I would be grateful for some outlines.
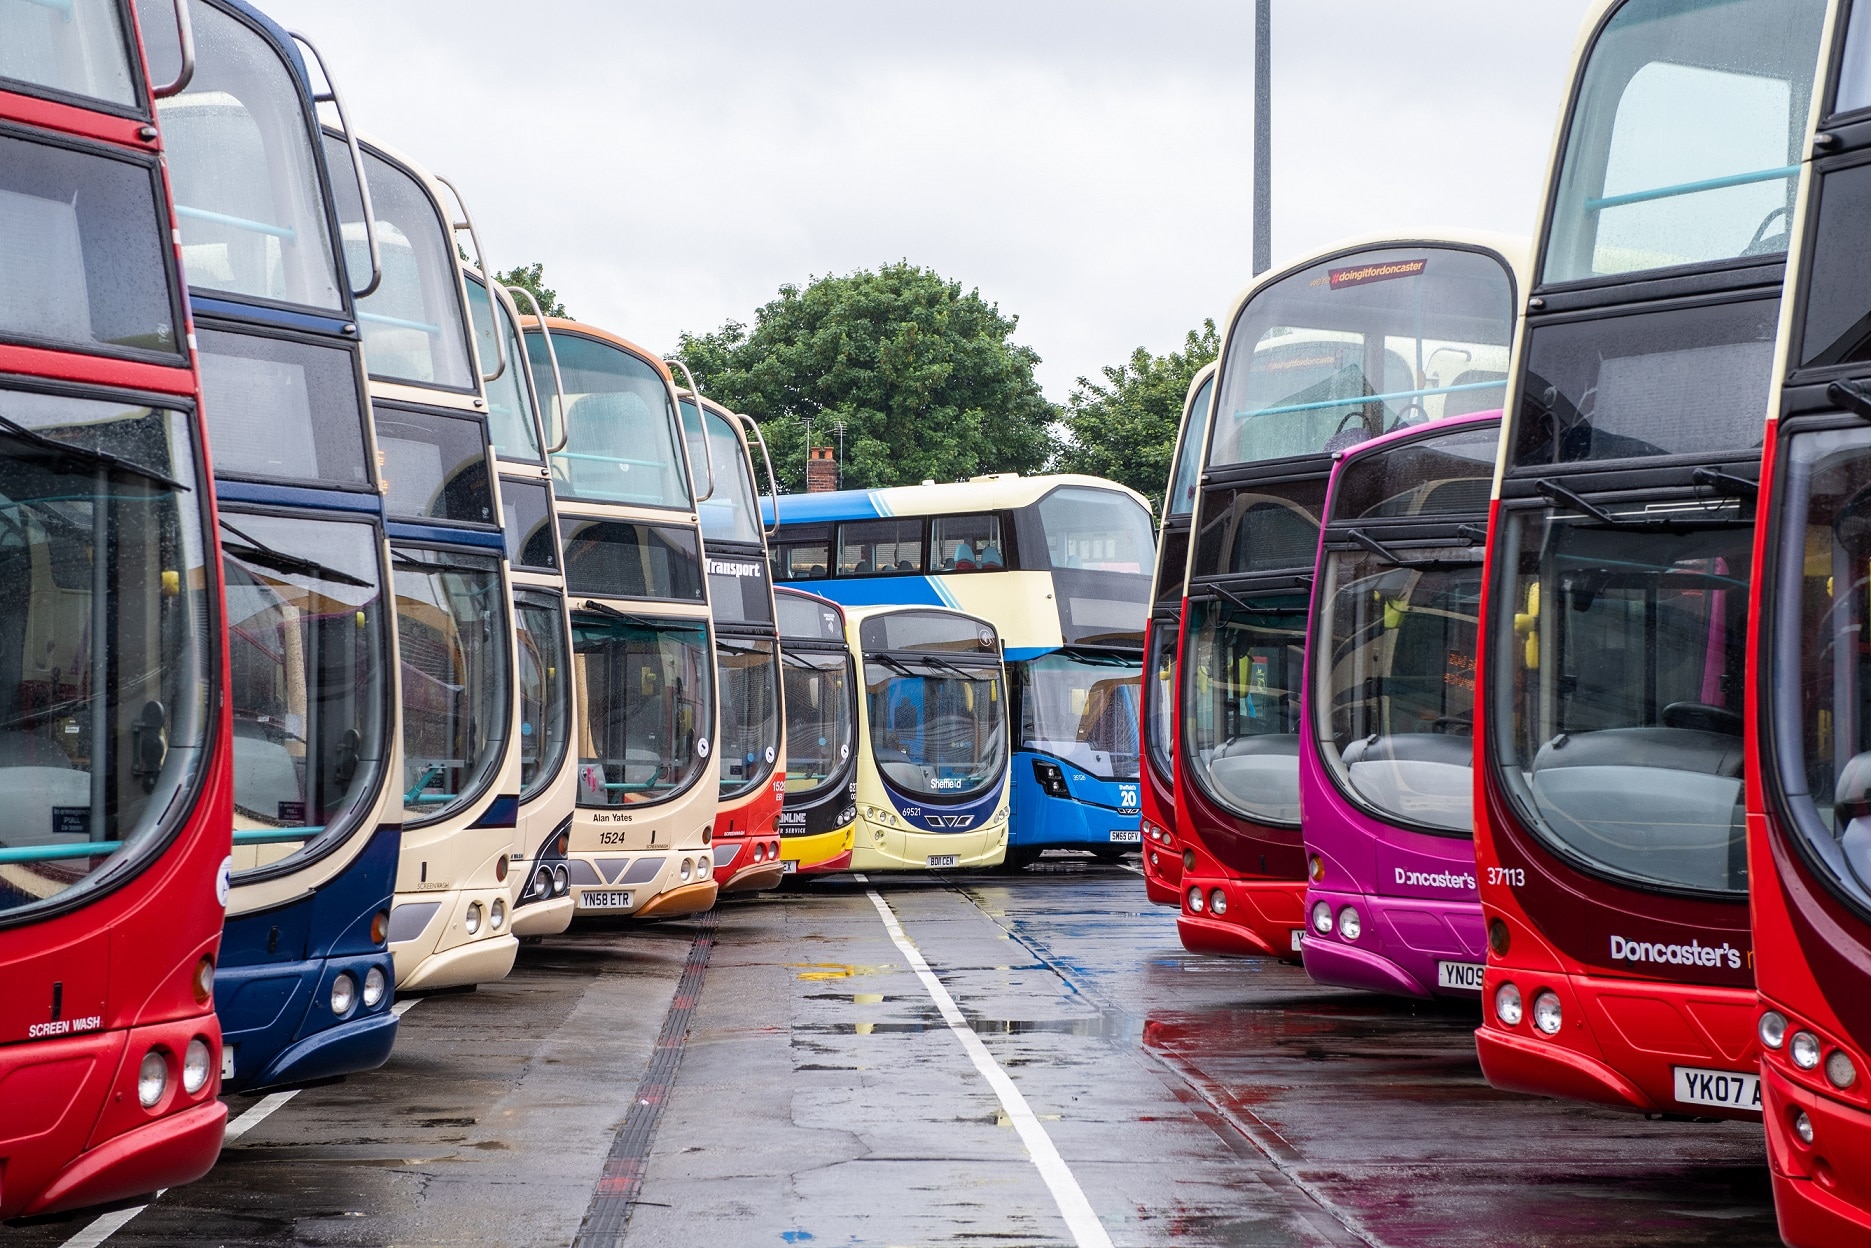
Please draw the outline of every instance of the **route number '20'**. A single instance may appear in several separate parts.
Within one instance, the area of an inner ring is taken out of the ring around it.
[[[1525,872],[1522,868],[1489,867],[1488,872],[1489,884],[1494,885],[1502,885],[1510,887],[1525,887]]]

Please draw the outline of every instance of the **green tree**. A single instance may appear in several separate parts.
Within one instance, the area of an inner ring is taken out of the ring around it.
[[[692,369],[703,392],[760,422],[784,487],[803,490],[808,443],[843,448],[842,486],[864,488],[952,480],[988,471],[1039,471],[1049,459],[1058,408],[1043,397],[1032,372],[1040,357],[1010,339],[1019,322],[959,284],[906,261],[779,288],[779,297],[756,311],[753,327],[731,320],[709,335],[682,334],[677,354]]]
[[[496,279],[504,285],[521,287],[529,291],[537,301],[544,315],[571,320],[569,313],[559,299],[556,291],[543,285],[543,263],[535,263],[529,266],[520,266],[496,275]],[[516,300],[523,318],[531,316],[532,308],[522,300]]]
[[[1187,332],[1181,351],[1156,356],[1140,345],[1125,364],[1103,367],[1103,385],[1081,377],[1069,399],[1063,423],[1070,440],[1062,443],[1054,465],[1061,471],[1081,472],[1114,480],[1138,490],[1157,505],[1166,488],[1186,394],[1194,375],[1218,355],[1221,341],[1213,319],[1205,320],[1201,329]]]

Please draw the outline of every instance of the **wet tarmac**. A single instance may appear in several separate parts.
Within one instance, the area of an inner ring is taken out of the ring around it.
[[[1314,986],[1297,966],[1192,956],[1179,948],[1172,911],[1147,904],[1139,877],[1122,867],[1050,857],[1028,873],[864,882],[845,878],[722,905],[711,922],[586,928],[525,948],[510,979],[473,992],[408,1001],[395,1053],[382,1071],[283,1097],[231,1099],[236,1137],[211,1175],[138,1211],[0,1231],[0,1245],[641,1245],[648,1246],[1049,1245],[1741,1246],[1777,1244],[1758,1126],[1661,1122],[1492,1091],[1472,1054],[1477,1005],[1417,1005]]]

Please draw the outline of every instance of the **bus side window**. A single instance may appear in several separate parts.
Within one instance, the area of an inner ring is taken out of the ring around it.
[[[781,581],[792,581],[824,578],[829,559],[829,546],[823,543],[779,547],[775,552],[775,579]]]
[[[1005,569],[999,517],[992,514],[936,518],[932,523],[932,571],[950,572]]]
[[[846,523],[839,526],[837,572],[838,576],[858,576],[889,572],[906,573],[920,572],[923,568],[923,525],[921,519],[891,519]]]

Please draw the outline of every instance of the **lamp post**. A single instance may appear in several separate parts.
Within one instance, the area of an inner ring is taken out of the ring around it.
[[[1254,142],[1253,271],[1256,276],[1271,268],[1271,145],[1270,74],[1271,0],[1256,0],[1255,53],[1254,83],[1255,91]]]

